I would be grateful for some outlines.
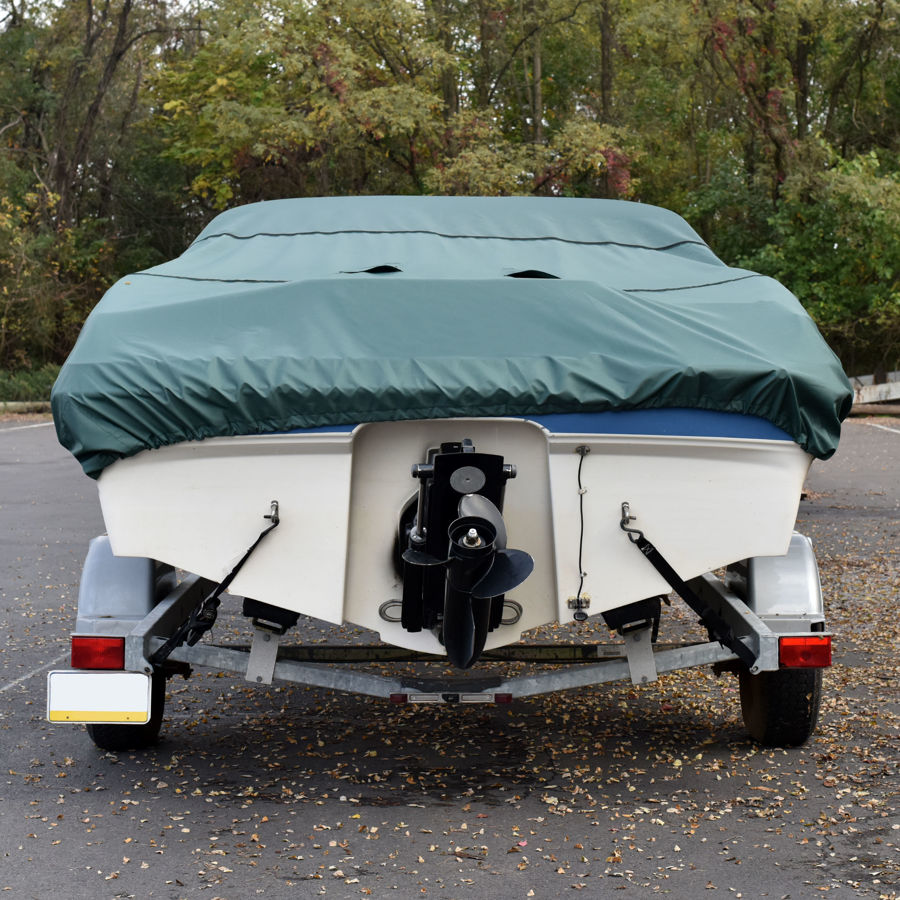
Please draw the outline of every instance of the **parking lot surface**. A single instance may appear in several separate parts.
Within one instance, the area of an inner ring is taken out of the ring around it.
[[[104,530],[94,485],[59,445],[45,417],[5,418],[0,428],[0,890],[15,898],[178,898],[319,897],[549,898],[568,895],[779,898],[899,896],[900,676],[900,420],[887,418],[848,422],[836,458],[812,468],[797,524],[816,546],[835,648],[818,730],[805,746],[793,750],[759,748],[742,730],[736,680],[699,669],[669,675],[648,686],[609,685],[539,697],[497,707],[404,706],[292,685],[251,686],[237,677],[198,670],[191,679],[170,681],[163,740],[148,752],[111,754],[96,749],[82,727],[51,725],[44,720],[46,672],[66,666],[81,566],[89,539]],[[301,633],[308,642],[355,641],[357,632],[307,623]],[[214,633],[221,640],[245,627],[228,603]],[[689,615],[677,600],[669,614],[672,629],[690,631]],[[562,639],[566,631],[548,629],[542,640]]]

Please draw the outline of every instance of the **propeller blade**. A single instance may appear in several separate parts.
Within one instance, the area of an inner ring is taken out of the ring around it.
[[[481,599],[498,596],[509,592],[526,580],[534,568],[534,560],[528,553],[518,550],[499,550],[496,554],[493,564],[488,572],[472,590],[473,597]]]
[[[467,494],[460,499],[459,506],[459,517],[478,517],[487,520],[494,528],[496,532],[495,547],[499,550],[505,549],[507,541],[506,527],[501,512],[494,503],[482,495],[476,494]]]

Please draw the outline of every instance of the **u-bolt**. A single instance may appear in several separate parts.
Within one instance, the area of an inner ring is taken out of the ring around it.
[[[629,527],[629,523],[636,520],[637,517],[630,514],[630,507],[628,502],[622,502],[621,507],[622,517],[620,521],[620,528],[627,533],[629,538],[634,544],[644,539],[644,533],[638,529]]]

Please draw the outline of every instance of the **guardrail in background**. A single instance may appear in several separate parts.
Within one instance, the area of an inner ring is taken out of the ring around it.
[[[50,412],[50,405],[49,401],[0,401],[0,413],[46,413]]]
[[[900,400],[900,372],[892,372],[887,374],[886,382],[875,384],[873,375],[851,377],[851,381],[854,391],[854,404],[863,404],[887,402]]]

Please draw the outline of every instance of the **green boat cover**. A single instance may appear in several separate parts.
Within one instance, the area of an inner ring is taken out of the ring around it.
[[[725,266],[679,215],[633,202],[529,197],[485,198],[403,196],[281,200],[242,206],[215,217],[180,258],[119,280],[93,310],[53,389],[52,404],[59,438],[94,478],[110,463],[148,448],[211,437],[402,419],[513,416],[637,409],[688,408],[747,414],[768,419],[816,457],[832,455],[853,394],[838,361],[792,293],[770,278]]]

